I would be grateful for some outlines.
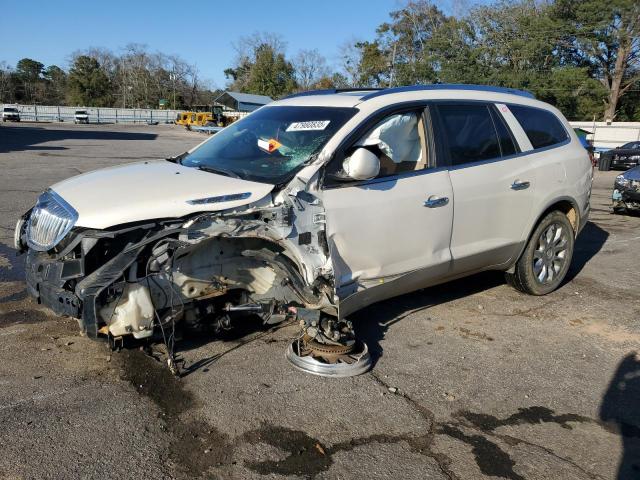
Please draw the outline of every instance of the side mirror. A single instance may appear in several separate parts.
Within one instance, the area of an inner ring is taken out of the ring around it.
[[[365,148],[357,148],[350,157],[344,160],[343,165],[343,169],[349,178],[356,180],[368,180],[376,177],[380,171],[380,161],[377,155]]]

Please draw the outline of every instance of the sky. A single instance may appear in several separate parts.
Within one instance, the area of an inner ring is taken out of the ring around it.
[[[329,64],[337,64],[340,46],[350,39],[373,39],[377,26],[387,20],[389,12],[403,5],[403,0],[272,0],[268,1],[248,0],[223,1],[107,0],[58,0],[54,1],[34,0],[0,0],[0,60],[14,67],[18,60],[28,57],[48,65],[54,64],[68,70],[69,54],[90,47],[105,47],[117,53],[128,43],[146,44],[150,50],[177,55],[198,67],[200,77],[213,82],[213,86],[224,87],[226,82],[223,70],[233,65],[235,54],[232,43],[241,36],[260,31],[279,33],[287,43],[287,54],[292,57],[299,49],[316,49],[327,58]],[[452,0],[443,0],[445,11]]]

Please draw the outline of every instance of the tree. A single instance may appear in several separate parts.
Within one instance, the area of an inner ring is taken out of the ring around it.
[[[339,74],[346,82],[350,87],[381,87],[388,86],[389,70],[389,62],[377,41],[363,41],[353,40],[342,44],[340,56],[342,63],[342,70]]]
[[[402,85],[421,83],[432,83],[435,79],[435,68],[429,52],[429,43],[435,33],[442,25],[446,18],[442,11],[428,0],[410,0],[404,8],[390,12],[391,21],[384,23],[377,28],[378,43],[382,52],[387,58],[389,69],[389,83]]]
[[[35,60],[28,58],[23,58],[17,62],[15,74],[21,86],[21,90],[19,94],[21,100],[29,103],[38,100],[37,97],[38,88],[41,82],[41,77],[44,66],[43,64]]]
[[[12,70],[6,62],[2,61],[0,64],[0,103],[13,103],[15,100],[15,88],[14,75]]]
[[[266,33],[257,33],[247,37],[242,37],[236,45],[237,55],[234,66],[226,69],[224,73],[227,78],[231,80],[228,85],[229,89],[247,93],[266,95],[276,98],[293,91],[297,88],[294,66],[286,59],[284,51],[284,42],[277,35]]]
[[[358,72],[357,85],[363,87],[384,87],[389,86],[390,80],[390,62],[388,58],[382,50],[377,40],[372,42],[359,42],[355,44],[356,48],[360,49],[360,56],[357,70]]]
[[[606,90],[607,94],[604,119],[612,119],[616,118],[618,104],[623,96],[640,82],[640,3],[636,0],[610,0],[605,2],[600,0],[556,0],[554,10],[560,18],[567,22],[567,30],[572,33],[573,43],[568,55],[578,64],[588,66],[595,77],[599,79]]]
[[[293,60],[293,64],[297,83],[300,89],[304,90],[308,90],[314,87],[321,79],[329,76],[329,70],[326,64],[326,59],[315,49],[311,50],[300,50]]]
[[[69,101],[71,104],[88,106],[106,106],[110,105],[111,99],[111,86],[109,80],[101,68],[99,63],[93,58],[82,55],[76,58],[69,72],[68,83],[68,89]]]
[[[49,104],[64,104],[67,79],[66,72],[56,65],[52,65],[43,70],[43,77],[45,84],[45,102]]]
[[[246,92],[270,96],[276,98],[296,90],[295,72],[292,64],[286,60],[283,53],[278,53],[269,45],[264,44],[259,46],[256,50],[255,55],[255,61],[250,70],[246,88]]]

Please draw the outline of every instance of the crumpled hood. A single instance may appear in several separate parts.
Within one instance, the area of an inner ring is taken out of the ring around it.
[[[180,217],[188,214],[205,211],[217,211],[249,204],[265,196],[273,189],[273,185],[248,181],[215,174],[184,166],[164,160],[140,162],[102,169],[79,175],[55,184],[51,188],[72,206],[78,213],[79,217],[75,226],[100,229],[131,222],[162,218]],[[214,197],[242,194],[246,198],[217,201],[213,203],[191,204],[186,201]]]

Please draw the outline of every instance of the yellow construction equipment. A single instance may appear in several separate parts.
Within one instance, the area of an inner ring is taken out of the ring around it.
[[[188,120],[191,116],[192,112],[179,112],[176,117],[175,124],[180,125],[187,125]]]
[[[213,125],[221,127],[224,127],[234,122],[237,118],[233,116],[224,115],[222,106],[216,105],[194,105],[192,110],[178,113],[175,123],[178,125],[184,125],[188,130],[193,126],[209,126]]]

